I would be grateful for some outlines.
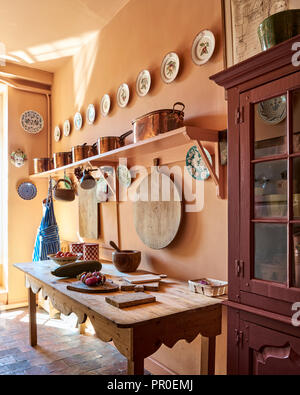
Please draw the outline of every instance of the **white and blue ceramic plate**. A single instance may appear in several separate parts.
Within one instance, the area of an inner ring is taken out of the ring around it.
[[[23,129],[27,132],[31,134],[36,134],[43,130],[44,124],[43,118],[40,114],[35,111],[30,110],[25,112],[24,112],[21,117],[21,125]]]
[[[24,182],[18,186],[18,193],[21,198],[25,200],[31,200],[36,197],[37,191],[36,186],[30,182]]]
[[[210,177],[210,173],[206,166],[204,161],[197,147],[193,145],[189,150],[186,156],[186,165],[189,173],[194,179],[199,180],[205,180]],[[204,150],[211,164],[212,164],[212,160],[211,156],[208,151],[204,148]]]
[[[282,96],[263,101],[258,104],[258,113],[261,119],[265,122],[269,124],[274,125],[278,124],[284,120],[286,118],[287,114],[287,102],[286,97],[287,96],[283,95]]]
[[[76,130],[80,130],[82,126],[83,120],[82,121],[82,116],[80,112],[76,112],[74,118],[74,126]]]

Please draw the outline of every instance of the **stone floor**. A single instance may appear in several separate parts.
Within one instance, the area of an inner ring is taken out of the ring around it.
[[[37,309],[38,341],[38,346],[32,348],[28,342],[28,324],[29,318],[27,308],[0,312],[0,375],[114,375],[122,375],[126,374],[127,363],[125,358],[111,345],[103,342],[91,334],[87,335],[80,335],[79,331],[73,323],[67,320],[61,319],[49,319],[48,313],[41,309]]]

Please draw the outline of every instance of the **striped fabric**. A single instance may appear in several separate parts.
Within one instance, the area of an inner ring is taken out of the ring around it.
[[[37,233],[35,245],[33,255],[33,260],[35,262],[48,259],[47,255],[58,252],[60,249],[60,242],[58,228],[54,212],[53,201],[51,193],[47,199],[45,203],[43,201],[43,217],[41,223]]]

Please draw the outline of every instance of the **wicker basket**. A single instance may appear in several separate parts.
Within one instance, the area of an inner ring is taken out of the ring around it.
[[[203,279],[191,280],[188,281],[189,285],[189,289],[193,292],[205,295],[206,296],[214,297],[221,296],[227,293],[228,289],[228,282],[222,281],[217,280],[209,278],[201,278]],[[205,281],[209,284],[204,284],[200,282]]]

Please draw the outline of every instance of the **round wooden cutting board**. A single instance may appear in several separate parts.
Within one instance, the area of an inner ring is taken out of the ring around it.
[[[92,286],[88,286],[80,281],[78,281],[67,285],[67,289],[79,292],[88,293],[101,293],[114,292],[119,291],[119,285],[116,284],[112,282],[107,282],[103,285]]]
[[[134,218],[134,223],[136,231],[143,243],[153,249],[161,249],[167,247],[174,239],[179,229],[182,217],[182,204],[179,192],[171,179],[166,175],[155,170],[142,180],[136,191],[136,196],[133,204]]]

